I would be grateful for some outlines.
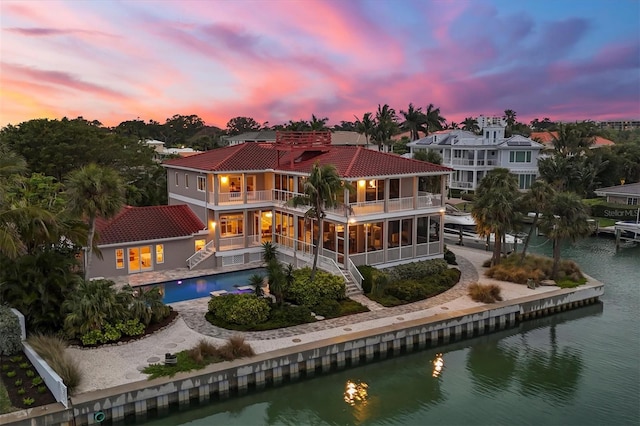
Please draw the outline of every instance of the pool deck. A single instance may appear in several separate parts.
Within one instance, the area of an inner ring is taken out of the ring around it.
[[[207,322],[203,315],[207,309],[208,297],[170,304],[181,315],[172,325],[148,337],[122,345],[114,345],[91,349],[69,348],[69,352],[83,372],[84,378],[77,393],[94,391],[143,380],[147,377],[140,371],[151,363],[159,363],[167,352],[175,353],[193,347],[201,338],[221,346],[231,336],[242,335],[258,354],[385,326],[398,324],[435,315],[444,311],[449,313],[486,305],[474,301],[467,295],[469,283],[498,284],[501,288],[501,294],[505,301],[559,290],[554,286],[544,286],[531,289],[526,286],[489,279],[482,275],[482,263],[491,256],[488,252],[462,247],[450,247],[457,257],[461,278],[458,284],[446,292],[426,300],[387,309],[361,295],[351,297],[371,308],[368,312],[281,329],[258,332],[239,332],[218,328]],[[155,273],[152,279],[159,278],[161,282],[186,276],[174,276],[179,272],[173,271],[169,273]],[[140,285],[149,278],[140,278]],[[199,270],[198,275],[210,272]]]

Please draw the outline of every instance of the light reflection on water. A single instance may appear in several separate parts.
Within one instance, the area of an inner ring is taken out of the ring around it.
[[[626,248],[616,253],[613,240],[590,238],[563,248],[563,257],[575,259],[587,274],[605,283],[603,303],[526,322],[516,328],[343,371],[192,409],[153,421],[148,424],[239,425],[285,424],[290,425],[357,425],[480,424],[611,425],[638,424],[640,420],[638,397],[640,393],[640,335],[637,321],[640,308],[640,247]],[[366,404],[344,404],[345,385],[348,381],[367,384]],[[446,362],[446,373],[434,377],[434,363],[439,353]],[[531,250],[549,255],[551,247],[545,244]]]

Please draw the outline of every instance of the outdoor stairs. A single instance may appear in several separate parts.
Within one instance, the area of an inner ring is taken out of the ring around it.
[[[363,294],[362,290],[361,290],[353,279],[349,271],[342,267],[340,267],[340,269],[346,278],[346,296],[349,297],[353,295],[356,295]]]
[[[199,264],[203,261],[210,257],[211,255],[215,253],[215,249],[212,247],[205,247],[205,248],[197,252],[187,260],[188,265],[189,269],[193,269]]]

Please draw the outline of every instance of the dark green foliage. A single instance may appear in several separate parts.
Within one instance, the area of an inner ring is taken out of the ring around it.
[[[128,320],[124,322],[119,322],[115,325],[117,330],[123,334],[127,336],[133,336],[142,335],[145,330],[145,326],[146,325],[142,324],[137,318],[135,319]]]
[[[372,266],[368,265],[361,265],[357,267],[357,268],[363,278],[362,285],[363,290],[365,294],[371,292],[373,281],[373,274],[376,269]]]
[[[343,278],[331,274],[320,270],[316,271],[315,281],[311,281],[312,270],[308,267],[293,271],[293,281],[287,290],[286,294],[286,298],[292,301],[296,304],[311,307],[317,305],[320,301],[327,300],[343,300],[346,296],[346,287]]]
[[[265,322],[268,318],[271,307],[269,303],[266,299],[257,297],[253,294],[231,294],[214,297],[212,297],[208,304],[208,311],[215,317],[220,319],[225,322],[240,325],[255,325]]]
[[[325,317],[325,318],[330,317],[334,317],[338,315],[340,311],[340,303],[336,300],[327,299],[323,299],[316,304],[309,308],[316,314]]]
[[[457,263],[455,253],[445,247],[444,257],[443,257],[447,264],[452,265],[457,265]]]
[[[459,281],[460,271],[456,269],[449,269],[445,261],[441,259],[411,263],[381,270],[372,270],[372,291],[368,296],[384,306],[390,307],[426,299],[443,292],[454,286]]]
[[[11,310],[8,306],[0,305],[0,337],[0,355],[5,356],[12,355],[16,353],[21,352],[22,348],[21,335],[21,327],[18,318]]]

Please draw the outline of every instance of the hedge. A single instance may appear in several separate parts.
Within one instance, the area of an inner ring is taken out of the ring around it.
[[[4,355],[8,356],[22,351],[21,330],[19,319],[8,306],[0,305],[0,337],[0,355]]]
[[[267,299],[258,297],[254,294],[229,294],[225,295],[212,297],[208,304],[209,311],[213,316],[222,320],[228,323],[242,325],[253,325],[262,323],[268,320],[271,307]]]

